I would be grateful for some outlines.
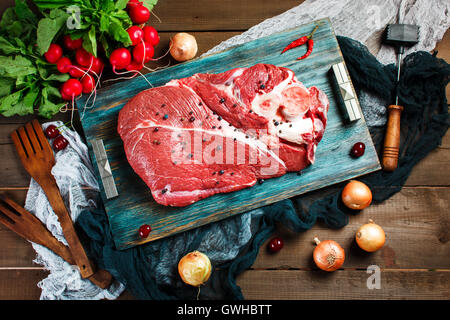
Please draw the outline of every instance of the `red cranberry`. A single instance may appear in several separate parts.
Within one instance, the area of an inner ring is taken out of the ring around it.
[[[62,135],[58,135],[53,142],[53,148],[58,151],[62,150],[66,148],[68,144],[68,142]]]
[[[361,142],[358,142],[354,144],[351,150],[351,155],[354,157],[360,157],[364,154],[365,150],[365,144]]]
[[[141,238],[145,238],[148,237],[148,236],[152,229],[150,225],[145,224],[143,225],[139,228],[139,235]]]
[[[283,248],[284,243],[282,239],[278,237],[274,237],[276,238],[271,239],[269,243],[268,244],[268,248],[270,252],[277,252]]]
[[[56,138],[60,133],[59,131],[55,125],[50,125],[46,128],[45,132],[46,136],[50,139]]]

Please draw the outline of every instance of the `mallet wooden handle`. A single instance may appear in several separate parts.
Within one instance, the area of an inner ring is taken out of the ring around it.
[[[397,168],[398,162],[400,139],[400,122],[401,112],[405,109],[401,106],[395,105],[390,105],[388,108],[388,119],[386,133],[384,143],[383,155],[382,164],[383,170],[388,171],[393,171]]]

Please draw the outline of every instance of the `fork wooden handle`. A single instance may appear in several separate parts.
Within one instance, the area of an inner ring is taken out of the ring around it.
[[[80,268],[80,273],[83,278],[88,278],[94,274],[94,268],[89,260],[83,247],[77,235],[71,218],[62,198],[55,180],[51,177],[47,177],[38,182],[41,186],[45,193],[53,210],[58,217],[60,223],[67,242],[68,242],[71,254],[75,263]]]
[[[400,137],[400,121],[401,113],[403,110],[403,106],[393,105],[388,106],[388,119],[387,126],[384,143],[383,155],[382,164],[383,170],[388,171],[393,171],[397,168],[398,162],[399,153]]]

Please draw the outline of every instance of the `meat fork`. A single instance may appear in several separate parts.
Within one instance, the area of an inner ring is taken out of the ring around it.
[[[35,119],[11,133],[11,137],[14,143],[22,163],[25,169],[43,189],[61,225],[65,237],[68,243],[74,261],[79,268],[82,277],[87,278],[94,274],[94,268],[87,256],[76,233],[74,226],[68,211],[65,205],[53,175],[51,174],[51,170],[55,163],[54,154],[39,122]]]

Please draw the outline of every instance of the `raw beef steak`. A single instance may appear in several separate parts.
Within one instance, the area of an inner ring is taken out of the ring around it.
[[[258,180],[279,176],[291,171],[298,171],[313,163],[316,148],[324,133],[329,103],[326,95],[316,87],[306,88],[290,69],[264,64],[258,64],[249,68],[236,68],[220,74],[196,74],[188,78],[173,80],[163,86],[146,90],[133,97],[120,112],[118,122],[118,131],[123,141],[127,159],[134,170],[149,187],[155,200],[162,205],[185,206],[217,193],[236,191],[254,185]]]

